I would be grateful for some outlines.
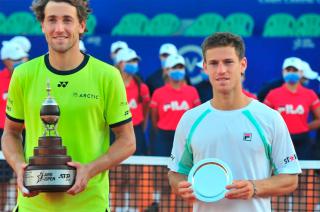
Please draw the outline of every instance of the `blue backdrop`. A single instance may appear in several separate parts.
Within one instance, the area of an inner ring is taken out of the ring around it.
[[[272,13],[285,12],[290,14],[297,18],[304,13],[320,13],[320,0],[219,0],[111,0],[105,1],[91,0],[91,4],[94,14],[97,18],[97,27],[94,35],[85,37],[84,41],[89,54],[110,63],[109,54],[110,44],[114,41],[119,40],[123,40],[127,42],[131,48],[135,49],[142,58],[141,65],[141,75],[145,78],[160,66],[158,55],[158,51],[161,44],[165,42],[170,42],[176,44],[180,52],[187,59],[187,68],[189,72],[193,72],[196,62],[201,59],[200,48],[203,38],[190,38],[181,36],[169,37],[114,37],[110,36],[111,29],[116,25],[123,15],[134,12],[140,12],[145,14],[150,18],[160,13],[168,12],[176,14],[180,19],[194,19],[199,15],[206,12],[215,12],[220,14],[225,17],[230,14],[236,12],[244,12],[249,14],[254,18],[255,24],[254,33],[252,37],[245,39],[247,47],[248,66],[245,85],[248,89],[255,92],[261,87],[264,82],[281,77],[281,68],[283,59],[290,56],[297,56],[310,63],[312,68],[317,71],[320,70],[320,38],[263,38],[261,35],[265,22]],[[16,11],[30,11],[31,0],[0,0],[0,12],[7,16]],[[47,46],[43,36],[31,36],[30,39],[33,44],[30,55],[32,58],[47,52]],[[0,36],[0,42],[11,38],[11,36]],[[318,83],[314,81],[312,87],[317,87]]]

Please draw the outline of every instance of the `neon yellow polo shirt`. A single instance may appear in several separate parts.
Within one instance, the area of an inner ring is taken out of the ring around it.
[[[71,156],[73,161],[84,163],[89,163],[96,159],[107,152],[109,148],[109,127],[114,127],[131,121],[131,116],[126,98],[125,88],[122,79],[118,70],[111,66],[90,56],[85,55],[83,62],[74,70],[66,71],[60,71],[55,69],[50,65],[48,55],[43,55],[19,66],[14,72],[10,83],[6,113],[8,118],[14,121],[20,122],[24,122],[26,129],[26,137],[25,156],[27,160],[32,156],[34,147],[38,146],[38,138],[44,133],[44,128],[40,118],[40,109],[43,102],[47,96],[46,87],[46,83],[49,78],[52,91],[51,89],[51,95],[54,97],[60,108],[60,118],[58,124],[57,130],[62,139],[63,144],[67,149],[67,155]],[[108,172],[106,171],[96,176],[90,180],[86,190],[77,195],[72,196],[62,192],[54,193],[40,193],[37,197],[26,198],[19,194],[18,201],[19,211],[56,211],[75,211],[79,212],[84,211],[105,211],[109,206],[109,187]]]

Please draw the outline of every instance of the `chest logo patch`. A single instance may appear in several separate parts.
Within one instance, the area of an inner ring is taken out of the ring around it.
[[[57,85],[57,87],[61,87],[65,88],[68,84],[68,81],[60,81]]]
[[[244,133],[243,136],[243,141],[251,141],[252,139],[252,133]]]

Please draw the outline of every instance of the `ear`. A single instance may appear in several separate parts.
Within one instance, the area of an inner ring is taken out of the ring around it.
[[[247,67],[247,58],[245,57],[243,57],[240,62],[240,64],[241,74],[245,74],[245,71]]]
[[[84,21],[80,22],[80,26],[79,33],[81,33],[81,34],[85,32],[86,27],[86,23],[87,22]]]

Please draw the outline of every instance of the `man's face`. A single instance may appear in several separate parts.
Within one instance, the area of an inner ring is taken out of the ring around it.
[[[215,92],[222,93],[229,93],[233,90],[239,85],[241,89],[241,73],[244,73],[247,65],[247,61],[246,58],[239,60],[234,47],[219,47],[208,49],[205,56],[204,71],[209,75],[209,79],[212,85]]]
[[[62,53],[66,52],[72,48],[76,48],[79,49],[78,43],[79,41],[79,34],[83,33],[85,29],[85,22],[80,23],[78,18],[76,8],[71,5],[67,3],[61,2],[57,2],[49,1],[45,8],[45,15],[44,19],[42,23],[42,30],[44,33],[49,46],[49,49],[56,52]]]

